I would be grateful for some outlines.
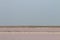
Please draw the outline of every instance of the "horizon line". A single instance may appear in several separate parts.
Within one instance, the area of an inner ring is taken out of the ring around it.
[[[0,26],[0,28],[19,28],[17,27],[21,28],[19,27],[26,28],[37,28],[40,27],[38,28],[43,27],[50,27],[54,28],[54,27],[58,28],[59,27],[60,29],[60,26],[25,26],[21,25],[23,26]]]

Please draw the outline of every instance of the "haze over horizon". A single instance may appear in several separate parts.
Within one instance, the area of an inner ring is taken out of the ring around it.
[[[45,26],[46,25],[47,26],[52,25],[56,25],[60,26],[60,7],[59,3],[60,5],[60,0],[0,0],[0,25],[36,25]]]

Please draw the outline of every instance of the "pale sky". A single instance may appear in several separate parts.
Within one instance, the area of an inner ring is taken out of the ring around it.
[[[0,25],[38,25],[42,26],[41,25],[43,26],[47,25],[45,26],[50,25],[60,25],[60,0],[0,0]]]

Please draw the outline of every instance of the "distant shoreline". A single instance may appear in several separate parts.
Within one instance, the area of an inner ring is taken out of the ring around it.
[[[37,28],[44,27],[48,27],[51,28],[49,27],[56,28],[60,28],[60,26],[0,26],[0,28]]]
[[[60,32],[60,26],[0,26],[0,32]]]

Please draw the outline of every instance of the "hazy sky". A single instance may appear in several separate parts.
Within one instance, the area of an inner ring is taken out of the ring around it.
[[[60,0],[0,0],[0,25],[60,25]]]

